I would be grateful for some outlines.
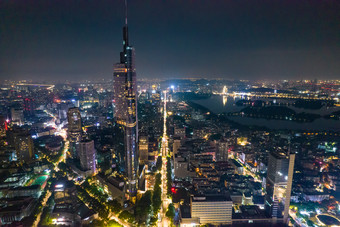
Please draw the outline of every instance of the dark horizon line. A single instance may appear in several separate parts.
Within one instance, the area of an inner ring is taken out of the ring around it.
[[[212,77],[190,76],[192,77],[176,77],[160,78],[140,77],[136,80],[139,81],[149,81],[151,80],[156,81],[160,81],[183,80],[205,80],[212,81],[216,80],[233,81],[256,82],[270,82],[291,81],[295,81],[295,82],[308,80],[306,81],[315,81],[313,80],[321,81],[325,81],[340,82],[340,79],[330,79],[310,78],[288,79],[269,79],[265,78],[257,79],[250,79],[234,78]],[[109,81],[113,81],[113,78],[92,78],[94,79],[72,80],[66,80],[62,79],[58,80],[54,80],[48,79],[44,80],[30,79],[0,79],[1,84],[2,83],[7,82],[20,82],[24,81],[31,82],[39,84],[42,84],[46,82],[61,83],[62,85],[62,82],[67,83],[77,83],[92,82]]]

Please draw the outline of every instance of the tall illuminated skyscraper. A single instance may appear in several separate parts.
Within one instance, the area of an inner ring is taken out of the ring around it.
[[[33,141],[30,134],[27,132],[17,136],[15,139],[15,146],[17,153],[18,160],[21,162],[23,162],[27,163],[32,162],[33,155],[34,151],[33,153],[34,148]]]
[[[285,222],[287,222],[291,195],[292,183],[294,166],[295,156],[293,153],[289,154],[275,152],[269,154],[267,174],[266,183],[266,209],[269,215],[270,215],[275,219],[281,219]]]
[[[124,125],[124,123],[125,125],[127,104],[126,99],[126,68],[125,64],[120,63],[116,63],[114,67],[114,97],[115,113],[114,115],[117,123]]]
[[[83,170],[91,172],[91,174],[94,174],[96,171],[96,164],[95,162],[96,158],[96,154],[94,146],[94,141],[92,140],[85,140],[87,139],[80,141],[80,145],[79,154],[80,164]]]
[[[80,140],[81,142],[82,137],[82,133],[81,116],[80,112],[78,108],[74,107],[75,108],[69,108],[69,109],[67,113],[68,123],[68,134],[67,132],[68,139],[70,143],[70,152],[72,156],[72,158],[77,158],[77,148],[79,145]]]
[[[23,109],[19,106],[15,106],[11,108],[11,117],[12,123],[14,123],[18,125],[20,125],[24,124],[24,118]]]
[[[24,98],[23,106],[24,108],[24,114],[27,116],[33,116],[34,114],[35,108],[35,104],[33,99],[31,98]]]
[[[120,124],[124,126],[125,136],[125,170],[128,186],[127,188],[130,199],[136,196],[137,192],[137,170],[138,166],[137,149],[138,149],[137,142],[138,135],[137,104],[137,98],[136,93],[137,89],[136,84],[135,56],[135,52],[133,47],[129,45],[128,34],[127,11],[127,4],[125,0],[125,9],[126,11],[125,24],[123,28],[123,50],[120,54],[120,63],[115,64],[114,73],[114,87],[115,115],[116,121]]]

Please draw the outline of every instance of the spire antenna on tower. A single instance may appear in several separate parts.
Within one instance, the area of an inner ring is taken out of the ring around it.
[[[125,6],[125,23],[123,29],[123,38],[124,49],[123,51],[125,55],[126,49],[129,45],[128,38],[128,10],[127,0],[124,0]],[[125,61],[126,60],[122,61],[125,62]]]
[[[127,18],[128,16],[127,4],[127,0],[125,0],[125,26],[127,26],[128,22]]]

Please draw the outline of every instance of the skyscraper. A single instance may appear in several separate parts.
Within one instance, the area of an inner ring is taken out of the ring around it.
[[[90,171],[92,175],[93,174],[96,172],[95,154],[94,141],[92,140],[84,140],[80,142],[79,156],[81,168],[85,171]]]
[[[139,161],[141,164],[145,164],[148,163],[148,142],[149,144],[148,136],[144,135],[143,135],[139,137]]]
[[[14,145],[16,152],[18,160],[23,163],[25,162],[26,163],[32,162],[33,158],[33,152],[34,148],[33,141],[30,134],[25,130],[18,129],[13,132]]]
[[[274,218],[280,218],[287,219],[288,215],[288,210],[290,203],[291,190],[295,158],[295,154],[288,154],[273,152],[269,154],[267,174],[266,183],[266,209],[268,213]],[[287,220],[282,220],[285,222]]]
[[[136,93],[137,89],[136,84],[135,55],[135,52],[133,47],[129,45],[128,34],[127,11],[127,4],[125,0],[125,9],[126,11],[125,24],[123,28],[123,50],[120,54],[120,62],[115,65],[114,74],[114,99],[116,108],[115,111],[115,117],[118,123],[124,126],[125,136],[125,173],[127,178],[128,192],[130,199],[136,196],[137,192],[137,169],[138,165],[137,150],[138,148],[137,143],[138,133],[137,106]]]
[[[224,161],[224,162],[228,160],[228,142],[226,141],[220,141],[216,142],[217,149],[216,156],[216,161]]]
[[[126,99],[126,68],[125,64],[117,63],[114,67],[114,96],[115,116],[116,122],[122,125],[125,125],[126,117],[127,104]]]
[[[23,108],[24,106],[24,114],[27,116],[33,116],[35,111],[35,104],[33,99],[31,98],[24,98],[24,102],[22,103],[24,103]]]
[[[24,116],[22,107],[18,106],[13,106],[11,109],[11,117],[12,123],[19,125],[25,124],[24,123]]]
[[[81,118],[80,112],[78,108],[74,107],[75,108],[70,108],[67,113],[68,123],[68,137],[70,144],[70,152],[72,156],[72,158],[76,158],[77,157],[77,153],[76,151],[80,141],[82,137],[82,133]]]

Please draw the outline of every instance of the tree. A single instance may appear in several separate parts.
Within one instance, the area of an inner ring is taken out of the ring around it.
[[[108,202],[109,209],[110,207],[111,212],[116,213],[116,214],[120,212],[122,208],[120,203],[116,200],[115,199]]]
[[[122,225],[121,225],[117,222],[114,220],[110,220],[109,222],[108,220],[107,226],[112,227],[122,227]]]
[[[62,171],[66,172],[67,170],[67,165],[63,162],[61,162],[58,164],[58,168]]]
[[[98,209],[99,213],[99,217],[105,220],[107,220],[109,213],[110,212],[106,209],[104,208],[106,207],[99,207]],[[93,205],[96,207],[97,207],[97,205]]]
[[[156,163],[156,168],[159,172],[161,170],[162,166],[162,156],[158,156]]]
[[[155,185],[154,190],[153,196],[152,199],[153,209],[155,214],[157,214],[159,212],[161,204],[162,204],[161,195],[161,189],[159,185]]]
[[[104,221],[102,220],[100,220],[96,219],[92,221],[89,225],[91,227],[104,227],[105,225]]]
[[[148,191],[142,195],[142,197],[137,201],[136,206],[136,214],[135,212],[138,221],[139,221],[140,224],[146,221],[148,218],[151,212],[152,198],[152,191],[148,190],[150,191]]]
[[[156,178],[155,181],[155,186],[159,186],[161,183],[161,177],[162,177],[160,173],[158,173],[155,178]]]
[[[171,162],[171,158],[169,157],[167,157],[167,194],[170,195],[171,195],[172,181],[172,173]]]
[[[123,220],[126,220],[131,223],[134,221],[134,215],[133,215],[129,212],[126,210],[125,210],[121,212],[118,217]]]
[[[307,220],[307,225],[310,226],[314,226],[314,222],[310,220]]]
[[[157,216],[154,216],[150,218],[150,226],[155,226],[158,220]]]
[[[174,216],[175,218],[175,208],[173,204],[171,203],[170,203],[166,212],[166,218],[167,216],[170,220],[172,224],[173,221]]]

